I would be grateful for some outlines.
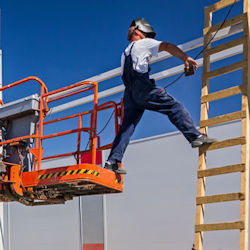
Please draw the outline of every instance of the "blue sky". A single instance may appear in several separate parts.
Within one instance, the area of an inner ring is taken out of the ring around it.
[[[197,0],[193,1],[179,0],[174,1],[158,0],[151,1],[147,0],[108,1],[54,0],[33,1],[27,0],[0,0],[1,15],[1,45],[3,52],[3,86],[28,76],[33,75],[40,77],[46,84],[50,91],[84,79],[120,66],[120,55],[128,43],[126,39],[128,26],[135,17],[145,17],[154,27],[157,33],[157,39],[166,41],[176,44],[180,44],[202,36],[204,19],[204,7],[218,1],[215,0]],[[200,107],[199,103],[201,82],[201,68],[196,75],[181,80],[173,86],[169,88],[169,92],[184,104],[191,113],[198,126]],[[150,112],[146,112],[133,137],[135,139],[174,131],[175,129],[163,115]],[[4,95],[4,100],[7,101],[26,96],[35,90],[27,86],[27,89],[21,88]],[[153,72],[180,64],[180,59],[172,59],[168,62],[164,62],[153,65]],[[98,89],[103,90],[121,84],[120,77],[100,84]],[[230,17],[237,15],[241,12],[242,3],[235,5]],[[222,21],[228,9],[216,13],[215,21]],[[230,107],[239,107],[230,100],[225,106]],[[171,80],[166,79],[157,83],[164,86]],[[212,108],[213,114],[220,113],[220,108]],[[238,76],[234,75],[226,80],[235,81]],[[113,99],[118,100],[122,95],[118,95]],[[191,53],[192,57],[200,50]],[[99,120],[101,128],[103,122]],[[110,137],[108,132],[105,137]],[[236,61],[241,58],[237,56]]]

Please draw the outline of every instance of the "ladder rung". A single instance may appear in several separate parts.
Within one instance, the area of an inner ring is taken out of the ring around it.
[[[245,61],[240,61],[242,62],[239,62],[226,66],[223,67],[209,72],[205,74],[203,74],[203,79],[207,79],[208,77],[208,79],[212,78],[229,73],[240,69],[246,66],[247,65]]]
[[[238,45],[243,44],[243,43],[246,38],[247,37],[241,37],[239,38],[234,40],[217,46],[206,50],[205,49],[203,57],[209,56],[216,53],[220,52],[224,50],[232,48]]]
[[[210,203],[224,202],[228,201],[243,200],[245,199],[245,197],[243,193],[230,193],[228,194],[224,194],[208,196],[198,197],[197,196],[196,201],[197,205],[205,204]]]
[[[214,150],[223,148],[228,147],[239,145],[242,145],[246,143],[246,141],[245,137],[237,137],[239,138],[230,139],[222,141],[211,143],[213,144],[210,144],[202,146],[199,148],[201,153],[205,153],[203,152]]]
[[[235,3],[236,2],[241,1],[239,0],[224,0],[222,1],[216,2],[216,3],[212,5],[205,8],[206,11],[209,12],[213,12],[219,10]]]
[[[237,86],[226,89],[219,91],[206,95],[202,96],[201,99],[201,103],[209,102],[224,98],[238,94],[241,94],[242,92],[243,87],[240,85],[238,86]]]
[[[245,164],[234,164],[236,165],[231,165],[222,167],[209,169],[203,170],[199,170],[198,173],[198,178],[201,178],[205,177],[218,175],[232,173],[238,172],[242,172],[245,171]]]
[[[224,115],[223,115],[216,117],[205,120],[201,120],[200,123],[200,127],[203,127],[210,126],[227,122],[239,119],[245,118],[246,116],[246,111],[241,111],[232,113]]]
[[[208,231],[225,230],[241,229],[240,230],[244,229],[244,223],[243,221],[239,221],[237,222],[231,222],[219,223],[203,224],[195,225],[195,232]]]
[[[245,22],[246,18],[246,15],[244,14],[240,14],[242,15],[239,15],[228,20],[227,19],[223,25],[223,28],[225,28],[229,26],[231,26],[235,24],[240,23],[244,20]],[[204,28],[203,31],[204,36],[208,34],[209,33],[215,32],[216,31],[221,27],[221,23],[218,23],[218,24],[208,27]]]

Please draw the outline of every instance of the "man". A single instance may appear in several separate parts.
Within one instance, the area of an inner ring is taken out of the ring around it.
[[[121,160],[136,126],[142,117],[144,110],[150,110],[158,112],[168,116],[169,120],[181,131],[192,147],[199,147],[216,141],[216,139],[210,138],[206,135],[201,133],[197,130],[189,113],[182,104],[177,101],[162,88],[155,85],[155,81],[149,78],[149,61],[152,56],[157,56],[159,52],[166,51],[183,61],[187,72],[191,67],[194,71],[198,68],[195,60],[188,56],[180,49],[176,46],[170,43],[155,40],[156,33],[151,25],[143,18],[139,18],[132,21],[128,33],[128,40],[131,42],[124,52],[121,59],[122,73],[122,79],[125,86],[124,99],[124,113],[123,122],[118,134],[115,139],[109,156],[104,168],[114,171],[116,174],[126,174],[126,170],[118,166]]]

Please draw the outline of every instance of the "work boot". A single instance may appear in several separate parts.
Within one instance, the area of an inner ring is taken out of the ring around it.
[[[205,134],[201,134],[201,135],[197,137],[194,141],[191,142],[191,146],[194,148],[199,147],[206,144],[210,144],[217,141],[218,140],[214,138],[210,138]]]
[[[119,167],[117,162],[113,163],[110,163],[108,160],[105,164],[105,167],[104,168],[108,170],[114,171],[116,174],[120,174],[123,175],[127,174],[126,170],[122,168]]]

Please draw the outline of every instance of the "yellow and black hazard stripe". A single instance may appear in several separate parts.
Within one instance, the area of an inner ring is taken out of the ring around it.
[[[122,184],[123,184],[123,181],[120,179],[115,179],[115,183]]]
[[[82,174],[86,174],[93,175],[99,177],[100,177],[100,173],[96,171],[87,169],[78,169],[74,170],[71,170],[58,172],[47,174],[43,174],[38,176],[37,179],[42,180],[51,178],[56,177],[61,177],[71,175]]]

